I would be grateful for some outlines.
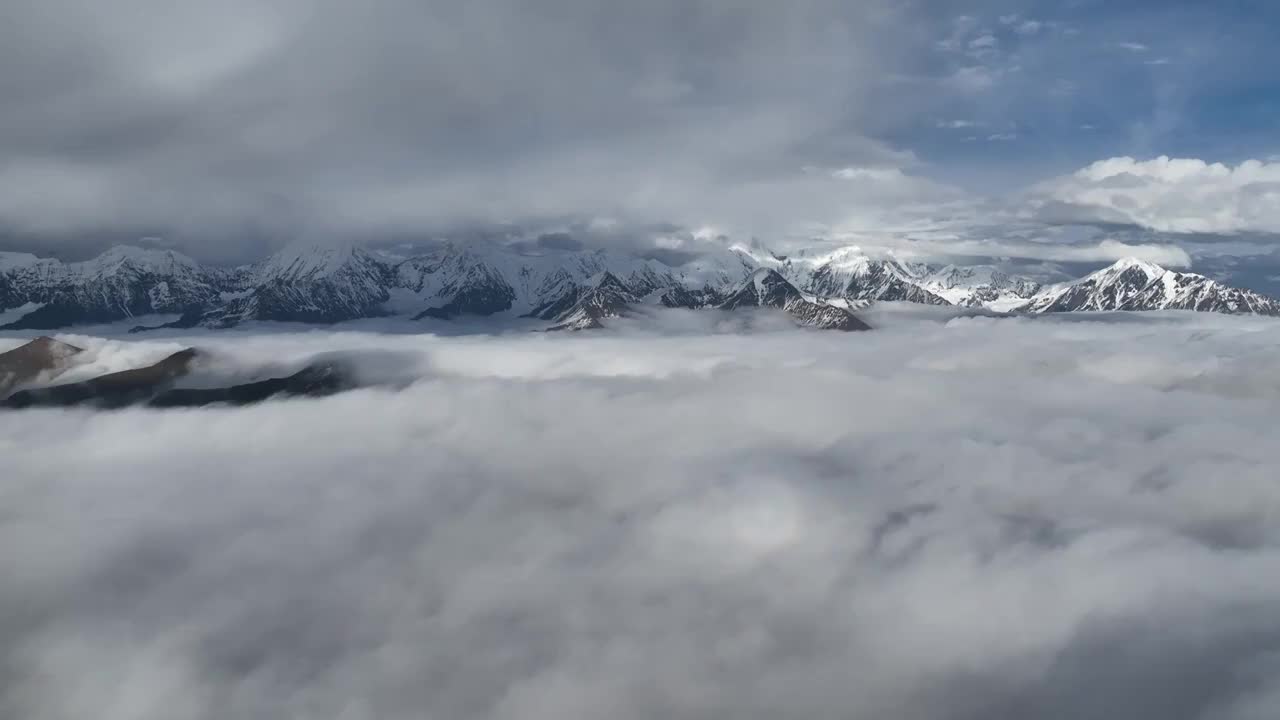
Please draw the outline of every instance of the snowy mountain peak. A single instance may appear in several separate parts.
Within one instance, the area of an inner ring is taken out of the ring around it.
[[[1188,310],[1240,314],[1280,315],[1280,302],[1252,291],[1225,286],[1202,275],[1169,271],[1155,264],[1133,258],[1126,258],[1076,281],[1046,288],[1017,310],[1032,312]]]
[[[736,288],[720,306],[725,309],[735,309],[741,307],[766,307],[783,308],[792,299],[801,297],[801,293],[777,271],[771,268],[758,268]]]
[[[591,276],[587,279],[587,285],[595,288],[608,287],[614,287],[626,290],[626,287],[618,277],[608,270],[604,270]]]
[[[75,265],[88,273],[99,274],[109,274],[124,268],[157,274],[163,274],[199,271],[199,264],[190,257],[172,250],[153,249],[127,245],[120,245],[111,248],[95,258]]]
[[[1133,257],[1125,257],[1110,266],[1093,274],[1098,276],[1113,275],[1136,270],[1144,275],[1150,280],[1154,280],[1165,274],[1167,270],[1153,263]]]
[[[584,330],[602,327],[605,319],[627,315],[631,306],[638,303],[640,299],[634,294],[611,272],[605,271],[590,278],[587,286],[571,293],[561,300],[561,304],[573,300],[571,305],[550,318],[557,322],[548,330]]]
[[[854,272],[864,272],[870,267],[872,259],[857,246],[849,246],[815,254],[803,254],[795,260],[817,266],[827,265],[832,267]]]
[[[315,279],[331,276],[341,270],[357,253],[356,247],[348,244],[327,245],[323,244],[295,243],[285,247],[257,266],[257,275],[265,279],[269,278],[292,279],[298,278]]]
[[[874,259],[852,247],[838,250],[789,259],[780,269],[793,284],[807,292],[823,297],[836,297],[852,300],[913,302],[938,305],[951,304],[922,285],[919,270],[896,258]]]

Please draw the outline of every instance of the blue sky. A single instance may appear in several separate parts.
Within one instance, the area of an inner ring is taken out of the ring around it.
[[[935,105],[916,122],[891,130],[885,139],[912,149],[943,176],[963,182],[977,176],[995,186],[1014,187],[1026,180],[1073,170],[1097,159],[1121,155],[1144,157],[1164,155],[1233,163],[1280,154],[1280,76],[1274,69],[1280,58],[1280,5],[1271,2],[1141,1],[1130,2],[1002,3],[966,6],[955,14],[940,12],[932,28],[938,44],[920,58],[921,71],[935,78],[949,74],[978,79],[965,91],[938,94]]]

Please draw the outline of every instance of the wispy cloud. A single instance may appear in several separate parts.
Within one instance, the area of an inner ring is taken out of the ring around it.
[[[991,33],[986,33],[974,38],[969,41],[968,47],[972,50],[995,49],[998,45],[998,40]]]
[[[1018,14],[1008,14],[999,16],[998,20],[1001,25],[1011,29],[1014,32],[1020,35],[1029,36],[1036,35],[1051,25],[1037,19],[1025,18]]]
[[[956,69],[947,80],[948,84],[953,88],[965,93],[979,93],[992,89],[1002,74],[1002,71],[979,65],[971,65]]]
[[[1032,20],[1028,20],[1021,23],[1016,26],[1016,32],[1021,35],[1026,36],[1036,35],[1045,28],[1044,24],[1038,21]]]
[[[1076,95],[1079,90],[1079,84],[1073,80],[1063,79],[1057,79],[1050,84],[1049,93],[1054,96],[1061,97],[1070,97]]]

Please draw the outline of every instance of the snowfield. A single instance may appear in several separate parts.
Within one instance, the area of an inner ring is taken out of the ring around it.
[[[1096,313],[1017,318],[963,317],[960,309],[884,303],[862,313],[875,331],[850,334],[797,330],[777,313],[731,318],[674,309],[616,321],[595,334],[465,333],[466,326],[365,321],[323,329],[255,324],[231,331],[128,336],[120,327],[56,336],[86,349],[84,374],[140,366],[194,343],[245,367],[348,351],[389,384],[323,399],[270,402],[245,409],[0,412],[0,718],[116,720],[258,718],[865,718],[872,719],[1105,718],[1253,720],[1280,715],[1280,320],[1190,312]],[[0,352],[31,334],[3,333]]]

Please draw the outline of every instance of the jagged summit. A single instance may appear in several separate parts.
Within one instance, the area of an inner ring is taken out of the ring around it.
[[[732,310],[745,307],[773,308],[785,311],[800,325],[824,329],[849,330],[866,330],[870,328],[846,308],[834,305],[803,293],[777,271],[771,268],[761,268],[752,273],[719,307],[724,310]]]
[[[1133,269],[1137,269],[1153,279],[1162,275],[1168,270],[1152,262],[1143,260],[1133,256],[1129,256],[1116,261],[1110,266],[1103,270],[1122,271]]]
[[[604,319],[626,315],[631,305],[637,304],[639,299],[623,282],[609,271],[604,271],[590,279],[588,284],[575,294],[575,301],[562,313],[553,319],[557,322],[549,330],[582,330],[602,327]]]
[[[754,271],[748,279],[719,306],[723,309],[735,309],[739,307],[772,307],[781,309],[788,302],[804,296],[778,271],[771,268],[761,268]]]

